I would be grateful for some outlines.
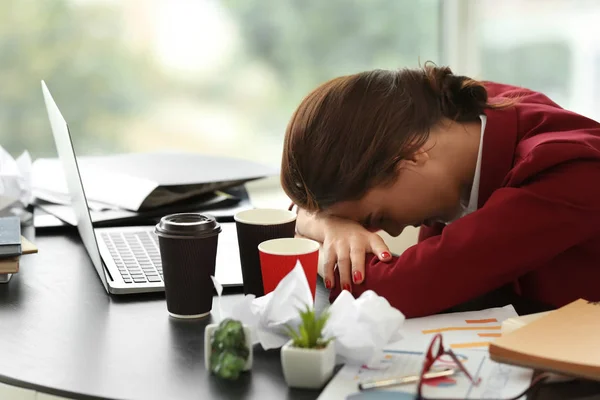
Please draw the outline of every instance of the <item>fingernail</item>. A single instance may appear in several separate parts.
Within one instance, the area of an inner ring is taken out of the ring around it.
[[[326,279],[325,284],[325,285],[327,289],[331,289],[332,285],[330,280],[328,279]]]
[[[382,254],[381,252],[381,257],[384,258],[390,258],[391,256],[392,255],[388,252],[383,252]]]
[[[343,289],[348,291],[350,292],[351,290],[350,285],[346,283],[346,284],[343,285]]]
[[[353,279],[355,283],[360,283],[358,282],[362,281],[362,273],[359,271],[354,271],[353,274]]]

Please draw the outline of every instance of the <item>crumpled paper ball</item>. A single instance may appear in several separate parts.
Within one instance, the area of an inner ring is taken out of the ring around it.
[[[343,290],[329,308],[330,318],[324,329],[324,336],[335,336],[336,354],[343,363],[363,364],[367,365],[378,359],[385,346],[400,339],[399,330],[405,319],[404,315],[398,310],[390,305],[388,301],[371,290],[365,291],[359,298],[355,299],[350,292]]]
[[[31,171],[32,160],[27,150],[15,160],[4,148],[0,146],[0,211],[15,206],[19,203],[22,206],[28,206],[33,200],[32,190]]]
[[[324,338],[335,337],[336,354],[341,362],[361,364],[368,364],[373,360],[377,360],[385,346],[400,339],[399,330],[405,319],[402,313],[390,305],[386,299],[369,290],[356,299],[347,291],[343,291],[328,309],[330,315],[323,331]],[[302,265],[298,262],[293,270],[285,276],[273,292],[257,298],[253,295],[246,295],[243,300],[234,306],[228,317],[238,320],[252,328],[253,343],[260,343],[264,349],[281,348],[289,339],[284,328],[287,324],[295,330],[300,323],[299,310],[305,309],[306,305],[313,306],[313,298]],[[215,282],[217,289],[219,284]]]

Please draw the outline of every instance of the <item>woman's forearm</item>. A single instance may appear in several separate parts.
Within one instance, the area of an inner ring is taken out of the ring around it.
[[[309,213],[303,209],[299,208],[298,211],[298,215],[296,225],[296,229],[299,234],[303,236],[317,241],[323,243],[325,234],[325,227],[326,221],[324,217],[320,217],[314,214]]]

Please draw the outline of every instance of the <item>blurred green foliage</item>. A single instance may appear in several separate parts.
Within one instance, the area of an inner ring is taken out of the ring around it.
[[[255,0],[251,1],[223,0],[240,28],[245,54],[243,58],[268,65],[274,72],[283,93],[275,105],[277,113],[271,111],[271,117],[262,119],[258,124],[259,130],[281,135],[293,111],[308,92],[325,81],[338,76],[378,68],[388,68],[415,67],[428,60],[438,61],[440,23],[439,0]],[[271,129],[274,121],[280,129]]]
[[[114,3],[72,4],[64,0],[1,0],[0,5],[0,144],[14,155],[26,149],[34,156],[55,155],[55,150],[41,93],[40,80],[45,80],[75,135],[76,145],[91,153],[98,149],[118,150],[120,146],[119,136],[124,134],[122,121],[144,108],[160,75],[146,54],[131,54],[123,39],[124,22]]]
[[[430,57],[436,57],[438,53],[439,19],[438,0],[366,0],[256,0],[252,1],[224,0],[240,27],[248,58],[257,58],[273,66],[286,90],[293,90],[296,95],[305,93],[307,89],[328,79],[341,75],[376,68],[397,68],[417,65],[419,56],[424,57],[423,64]]]
[[[395,68],[415,65],[437,57],[439,37],[439,0],[220,0],[226,17],[233,22],[240,41],[235,57],[210,76],[202,76],[202,72],[185,80],[173,70],[165,69],[151,54],[152,48],[132,44],[130,21],[135,7],[143,7],[143,1],[1,0],[0,5],[0,144],[15,156],[26,148],[35,157],[55,155],[55,149],[40,89],[40,80],[45,80],[70,127],[78,154],[89,154],[136,150],[142,146],[148,147],[170,145],[191,150],[210,150],[215,133],[213,125],[200,128],[198,120],[216,115],[230,115],[236,135],[218,149],[245,156],[260,152],[247,147],[255,137],[275,143],[282,138],[288,120],[301,98],[321,82],[339,75],[375,68]],[[151,118],[161,111],[159,125]]]

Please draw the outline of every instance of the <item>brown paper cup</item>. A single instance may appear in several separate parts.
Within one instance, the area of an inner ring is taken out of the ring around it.
[[[177,318],[201,318],[209,314],[212,308],[213,286],[211,276],[215,275],[216,258],[218,241],[218,235],[221,230],[220,225],[213,218],[199,214],[186,213],[170,215],[162,218],[156,229],[159,240],[159,244],[163,268],[167,309],[170,315]]]
[[[260,258],[258,248],[259,244],[268,240],[280,238],[293,238],[295,234],[296,220],[297,215],[294,212],[282,209],[253,209],[240,212],[234,216],[236,223],[240,259],[244,284],[244,294],[253,294],[259,297],[264,295]]]

